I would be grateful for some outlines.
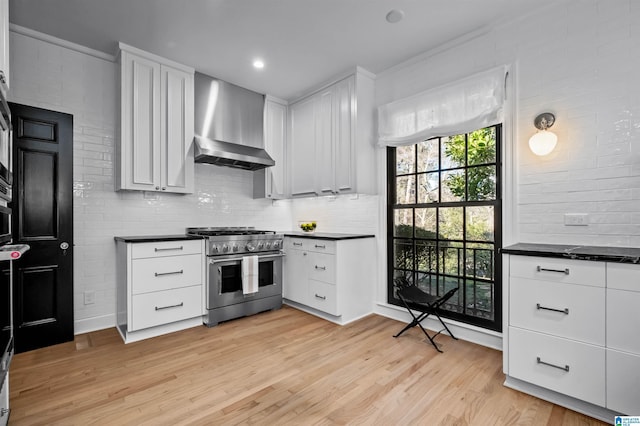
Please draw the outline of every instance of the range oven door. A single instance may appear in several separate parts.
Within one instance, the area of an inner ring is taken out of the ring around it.
[[[208,258],[207,279],[207,309],[211,309],[245,302],[250,300],[273,296],[282,295],[282,264],[283,253],[271,253],[258,256],[259,264],[259,292],[245,295],[242,290],[242,256],[224,256]]]

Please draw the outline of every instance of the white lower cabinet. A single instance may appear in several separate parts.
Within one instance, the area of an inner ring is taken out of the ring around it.
[[[549,335],[511,327],[509,331],[509,372],[511,376],[597,405],[605,406],[605,348],[582,343]]]
[[[203,240],[176,240],[168,241],[136,242],[136,237],[124,237],[117,240],[117,278],[118,282],[117,303],[117,323],[119,332],[127,343],[202,324],[202,316],[204,312],[204,289],[205,277]]]
[[[375,287],[373,272],[370,262],[374,257],[375,245],[375,238],[364,238],[337,240],[328,240],[320,238],[305,238],[285,237],[285,249],[283,295],[285,302],[339,324],[345,324],[372,312],[373,294]]]
[[[640,340],[637,336],[640,325],[640,265],[528,256],[506,255],[505,260],[505,280],[504,293],[508,300],[503,333],[506,381],[507,385],[606,421],[612,421],[614,415],[637,415],[640,411]]]

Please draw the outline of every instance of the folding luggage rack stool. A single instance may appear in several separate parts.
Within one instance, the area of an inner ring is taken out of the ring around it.
[[[394,337],[399,337],[407,330],[416,326],[419,326],[436,350],[441,353],[443,352],[437,345],[433,339],[445,329],[453,339],[458,340],[451,332],[438,313],[438,309],[459,290],[457,287],[450,290],[441,296],[434,296],[425,292],[416,286],[412,284],[404,277],[399,277],[394,279],[394,285],[397,290],[397,295],[414,320],[409,323],[398,333]],[[425,319],[432,314],[436,316],[444,328],[431,337],[420,323]],[[414,310],[418,311],[421,313],[416,316],[413,312],[410,303]]]

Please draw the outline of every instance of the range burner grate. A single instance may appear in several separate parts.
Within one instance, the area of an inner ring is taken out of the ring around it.
[[[218,236],[251,235],[264,235],[275,234],[274,231],[257,230],[252,227],[226,227],[222,228],[187,228],[187,234],[191,235],[208,236]]]

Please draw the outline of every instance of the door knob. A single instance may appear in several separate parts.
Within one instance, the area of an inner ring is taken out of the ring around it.
[[[69,247],[69,243],[67,242],[62,242],[60,245],[60,249],[65,250],[67,250]]]

